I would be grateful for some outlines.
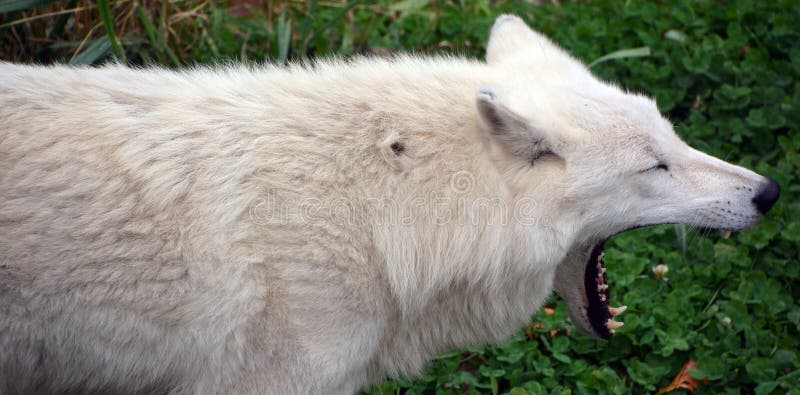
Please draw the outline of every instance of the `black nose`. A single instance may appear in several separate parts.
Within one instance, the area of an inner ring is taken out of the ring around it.
[[[780,188],[777,182],[771,179],[769,179],[762,187],[756,196],[752,200],[758,210],[762,214],[766,214],[778,199],[780,194]]]

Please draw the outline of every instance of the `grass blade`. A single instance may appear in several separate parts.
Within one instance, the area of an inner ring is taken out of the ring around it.
[[[590,63],[588,66],[590,68],[597,64],[607,61],[617,59],[627,58],[646,57],[651,55],[650,47],[642,47],[632,48],[615,51],[611,53],[604,55]]]
[[[0,3],[0,13],[6,13],[15,11],[26,10],[34,8],[40,6],[50,4],[56,0],[2,0]]]
[[[281,64],[285,64],[288,58],[289,48],[291,43],[292,33],[292,19],[287,19],[285,9],[281,14],[279,18],[277,33],[278,33],[278,44],[277,62]]]
[[[155,27],[153,22],[141,5],[137,5],[135,13],[139,18],[145,30],[145,32],[153,48],[159,63],[165,63],[163,55],[163,45],[159,38],[159,34]]]
[[[98,11],[102,21],[111,45],[117,57],[123,62],[128,62],[119,40],[114,30],[114,21],[111,14],[111,10],[109,0],[98,0],[97,3]]]
[[[80,53],[71,61],[69,63],[72,65],[90,65],[92,64],[107,54],[112,47],[112,45],[107,36],[103,36],[93,41]]]
[[[682,224],[675,224],[674,227],[680,248],[683,256],[686,257],[687,249],[687,226]]]

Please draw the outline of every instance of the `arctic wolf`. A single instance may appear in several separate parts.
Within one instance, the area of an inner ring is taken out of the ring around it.
[[[601,249],[605,240],[628,229],[665,222],[735,230],[753,227],[779,197],[776,182],[699,152],[682,142],[651,100],[595,79],[585,66],[513,16],[501,16],[492,29],[485,61],[451,58],[362,59],[285,67],[197,69],[180,72],[122,67],[84,68],[0,65],[0,389],[0,393],[102,392],[106,393],[311,394],[352,393],[389,375],[419,373],[428,359],[445,350],[503,340],[524,325],[554,290],[567,301],[573,324],[591,336],[607,340],[620,324],[614,318],[623,308],[611,308]]]

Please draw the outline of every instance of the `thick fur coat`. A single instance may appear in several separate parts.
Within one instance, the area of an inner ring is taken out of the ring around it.
[[[113,66],[83,68],[0,65],[0,393],[92,391],[114,393],[352,393],[391,374],[418,374],[427,360],[445,350],[502,340],[524,325],[555,288],[569,303],[577,326],[592,331],[580,309],[587,307],[581,283],[589,246],[633,225],[673,222],[737,229],[752,226],[761,215],[750,201],[766,181],[761,176],[692,151],[674,135],[651,101],[598,81],[582,65],[514,17],[504,16],[494,26],[486,61],[446,58],[357,59],[287,67],[234,67],[174,71]],[[671,175],[653,174],[657,181],[619,176],[651,167],[654,155],[673,161]],[[721,195],[736,202],[738,216],[722,216],[712,208]],[[661,193],[670,176],[684,180]],[[663,205],[679,193],[685,197],[680,203]]]

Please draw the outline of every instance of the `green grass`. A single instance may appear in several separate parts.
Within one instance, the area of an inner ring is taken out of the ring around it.
[[[624,325],[608,345],[571,332],[563,302],[552,299],[553,315],[541,313],[531,319],[540,324],[524,330],[505,344],[453,352],[433,360],[422,379],[388,381],[368,391],[372,394],[419,393],[640,394],[666,387],[687,360],[698,361],[692,376],[709,380],[696,391],[702,394],[800,394],[800,265],[797,260],[800,243],[800,34],[800,8],[795,1],[696,1],[652,2],[607,0],[537,6],[527,2],[449,1],[418,0],[365,2],[261,2],[254,10],[234,9],[223,3],[189,1],[170,3],[149,1],[63,2],[42,6],[43,0],[0,2],[0,48],[0,58],[19,61],[97,63],[116,57],[134,64],[163,64],[170,67],[232,60],[277,62],[342,54],[412,51],[481,57],[493,17],[504,12],[516,13],[589,64],[597,75],[656,98],[660,107],[676,125],[676,131],[693,146],[776,179],[782,185],[783,197],[758,228],[731,237],[670,226],[639,230],[614,239],[607,249],[612,300],[629,306]],[[653,277],[652,266],[667,264],[669,282]]]

